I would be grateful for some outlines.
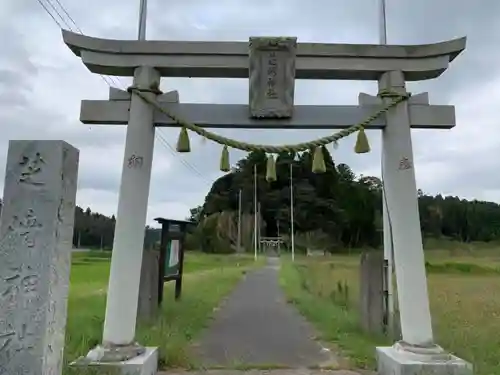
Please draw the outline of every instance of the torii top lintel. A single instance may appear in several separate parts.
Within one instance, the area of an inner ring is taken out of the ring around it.
[[[154,67],[165,77],[249,78],[248,42],[178,41],[148,41],[101,39],[62,30],[64,41],[75,54],[80,57],[89,70],[94,73],[118,76],[133,76],[136,67],[145,65]],[[403,72],[407,81],[416,81],[436,78],[446,70],[449,64],[466,47],[466,36],[458,39],[433,44],[415,45],[332,44],[308,43],[299,43],[297,47],[295,78],[300,79],[371,80],[378,80],[380,75],[388,71],[398,70]]]

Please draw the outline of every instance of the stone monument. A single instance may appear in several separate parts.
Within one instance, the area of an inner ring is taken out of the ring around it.
[[[156,317],[158,312],[159,287],[158,286],[160,281],[159,276],[159,263],[160,255],[159,251],[153,250],[145,250],[143,254],[140,283],[137,317],[138,321],[150,321]]]
[[[1,218],[0,231],[0,374],[60,375],[62,370],[70,270],[79,151],[67,143],[60,141],[10,141],[7,162],[4,192],[4,205]]]
[[[134,77],[134,82],[128,93],[111,88],[109,101],[83,100],[80,120],[87,124],[128,124],[114,244],[103,340],[109,350],[115,350],[125,356],[143,351],[134,341],[143,238],[146,215],[155,126],[182,126],[182,131],[205,128],[344,129],[363,122],[363,129],[382,129],[384,185],[388,215],[392,225],[394,260],[399,298],[402,336],[403,340],[388,348],[377,348],[380,374],[391,374],[417,370],[438,373],[468,373],[472,370],[469,364],[450,355],[434,343],[428,297],[422,241],[420,229],[411,134],[411,128],[448,129],[455,126],[455,111],[453,106],[430,105],[427,92],[409,97],[404,82],[432,79],[440,76],[465,47],[466,38],[425,45],[371,45],[296,43],[295,38],[251,38],[251,45],[243,42],[206,42],[111,40],[92,38],[63,30],[63,40],[92,73]],[[239,78],[250,79],[250,105],[180,103],[177,92],[162,94],[159,88],[160,77],[182,77]],[[358,106],[321,106],[293,105],[293,86],[291,78],[296,79],[369,80],[379,82],[379,95],[360,94]],[[390,95],[395,95],[405,100],[394,102]],[[391,102],[398,103],[389,109]],[[381,111],[384,115],[372,116]]]
[[[359,300],[360,316],[361,326],[365,332],[378,334],[379,335],[384,333],[384,288],[383,284],[384,280],[383,272],[384,270],[383,265],[384,263],[383,254],[375,251],[368,251],[361,254],[359,274],[360,283]]]

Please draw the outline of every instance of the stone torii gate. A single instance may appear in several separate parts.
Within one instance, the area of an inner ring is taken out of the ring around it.
[[[134,342],[140,273],[152,162],[155,126],[179,126],[172,116],[205,128],[247,128],[342,129],[362,121],[391,102],[391,98],[359,94],[359,106],[321,106],[293,105],[295,79],[374,80],[379,81],[379,89],[406,95],[405,81],[419,81],[439,77],[458,54],[465,49],[466,38],[425,45],[372,45],[297,43],[295,38],[250,38],[250,43],[238,42],[131,41],[99,39],[63,31],[63,40],[92,73],[134,77],[133,89],[128,92],[110,88],[109,100],[82,100],[80,120],[86,124],[128,125],[116,225],[101,354],[94,357],[97,362],[113,359],[117,361],[140,355],[146,362],[155,350],[146,351]],[[429,105],[428,93],[422,93],[398,104],[364,128],[382,130],[384,187],[391,225],[403,340],[390,347],[376,348],[380,374],[388,374],[417,371],[467,373],[473,371],[468,363],[447,353],[434,342],[429,305],[417,200],[417,195],[410,128],[449,129],[455,126],[455,107]],[[177,91],[161,94],[159,87],[161,77],[245,78],[250,82],[249,105],[180,103]]]

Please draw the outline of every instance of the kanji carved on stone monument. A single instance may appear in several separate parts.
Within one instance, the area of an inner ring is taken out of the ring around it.
[[[39,277],[33,271],[31,267],[22,264],[17,266],[9,268],[10,274],[3,277],[0,291],[0,295],[2,303],[10,304],[18,302],[18,296],[22,298],[36,296],[39,281]]]
[[[38,220],[35,214],[33,209],[29,208],[24,217],[19,218],[16,214],[12,218],[12,223],[9,227],[9,230],[23,238],[23,242],[27,247],[31,248],[35,246],[35,235],[34,231],[43,227],[43,226]]]
[[[36,339],[33,332],[34,328],[33,325],[33,321],[28,322],[28,321],[18,324],[12,324],[4,320],[0,322],[0,363],[8,362],[16,353],[25,350],[34,348]]]
[[[30,184],[35,186],[44,185],[44,182],[37,179],[38,175],[41,171],[41,167],[45,162],[40,153],[36,152],[33,156],[23,156],[21,161],[18,163],[23,166],[23,168],[19,180],[22,183]]]

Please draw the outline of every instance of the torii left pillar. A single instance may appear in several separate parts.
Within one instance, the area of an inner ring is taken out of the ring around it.
[[[155,131],[153,118],[154,108],[136,95],[132,94],[129,119],[127,130],[125,148],[113,247],[111,266],[107,296],[106,312],[103,333],[103,344],[90,351],[86,358],[91,365],[104,366],[119,366],[124,374],[134,370],[139,375],[156,373],[158,357],[157,348],[145,348],[134,342],[145,228],[151,175]],[[134,74],[134,87],[145,95],[155,98],[159,92],[160,76],[158,71],[150,67],[137,67]],[[133,363],[126,362],[133,358]]]
[[[103,345],[108,346],[129,346],[136,347],[134,340],[141,267],[152,164],[155,130],[153,120],[154,108],[136,95],[132,95],[129,121],[127,129],[124,158],[123,163],[114,240],[104,327],[103,332]],[[152,98],[156,95],[151,91],[151,87],[159,88],[160,76],[157,71],[149,67],[138,67],[134,75],[134,86]]]

